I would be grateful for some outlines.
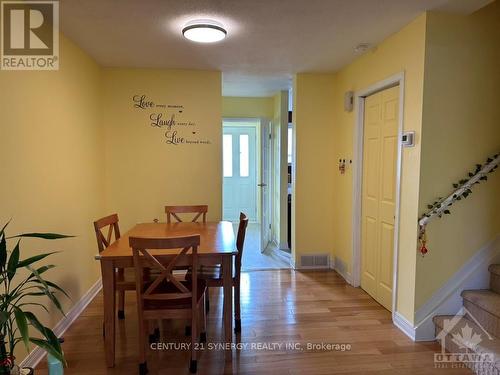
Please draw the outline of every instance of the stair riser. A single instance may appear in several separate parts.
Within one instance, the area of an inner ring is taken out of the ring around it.
[[[487,331],[493,336],[500,337],[500,320],[499,318],[484,310],[480,307],[467,300],[463,300],[464,307],[471,313],[465,315],[472,315],[471,319],[476,321]]]
[[[500,294],[500,275],[498,275],[491,273],[490,276],[490,289],[495,292]]]

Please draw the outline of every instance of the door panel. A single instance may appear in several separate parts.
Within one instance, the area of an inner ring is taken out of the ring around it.
[[[396,194],[396,170],[398,139],[399,86],[376,93],[366,98],[364,120],[365,127],[364,132],[362,204],[362,219],[361,286],[366,291],[376,300],[389,310],[392,308],[394,226]]]
[[[224,220],[238,222],[240,212],[246,213],[250,221],[257,222],[257,175],[256,152],[256,131],[255,127],[249,127],[237,126],[233,127],[225,126],[223,129],[223,173],[224,177],[223,186],[223,215]]]

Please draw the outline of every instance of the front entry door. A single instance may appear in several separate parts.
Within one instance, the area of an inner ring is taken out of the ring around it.
[[[223,133],[223,212],[224,220],[235,222],[239,221],[239,215],[241,211],[246,214],[251,222],[257,222],[257,175],[256,152],[256,128],[252,127],[234,126],[235,127],[223,126]]]
[[[361,287],[388,310],[392,310],[393,268],[393,254],[396,199],[396,169],[398,142],[399,87],[395,86],[372,95],[365,99],[363,154],[362,211],[362,232]]]

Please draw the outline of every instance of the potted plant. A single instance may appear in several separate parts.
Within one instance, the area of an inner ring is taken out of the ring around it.
[[[30,309],[34,307],[39,307],[49,312],[43,301],[39,301],[40,298],[46,298],[64,315],[60,302],[55,293],[60,292],[67,296],[66,292],[56,284],[45,279],[45,273],[56,266],[50,264],[41,266],[37,264],[55,252],[51,252],[37,255],[24,259],[20,258],[20,247],[22,238],[36,238],[52,240],[70,237],[65,235],[50,233],[26,233],[9,237],[5,233],[8,223],[3,226],[0,232],[0,364],[0,374],[25,374],[33,373],[33,369],[20,369],[15,362],[14,352],[16,345],[22,342],[29,352],[30,344],[37,345],[65,364],[64,356],[58,339],[50,328],[44,326]],[[14,246],[12,250],[7,249],[7,239],[14,240]],[[37,334],[36,338],[31,336],[29,330],[30,325]]]

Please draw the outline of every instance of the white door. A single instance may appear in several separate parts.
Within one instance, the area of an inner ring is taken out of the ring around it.
[[[361,287],[388,310],[392,309],[393,265],[394,226],[396,193],[396,165],[398,145],[399,87],[397,86],[377,93],[366,98],[364,118],[362,205],[362,264]]]
[[[271,221],[271,195],[270,197],[271,189],[271,175],[270,173],[272,160],[271,153],[272,151],[270,143],[270,123],[264,119],[261,124],[261,173],[259,185],[261,197],[261,252],[264,252],[271,240],[271,229],[270,225]]]
[[[240,212],[245,213],[251,222],[257,222],[257,184],[256,131],[255,127],[232,126],[223,126],[223,214],[224,220],[235,222],[239,221]]]

